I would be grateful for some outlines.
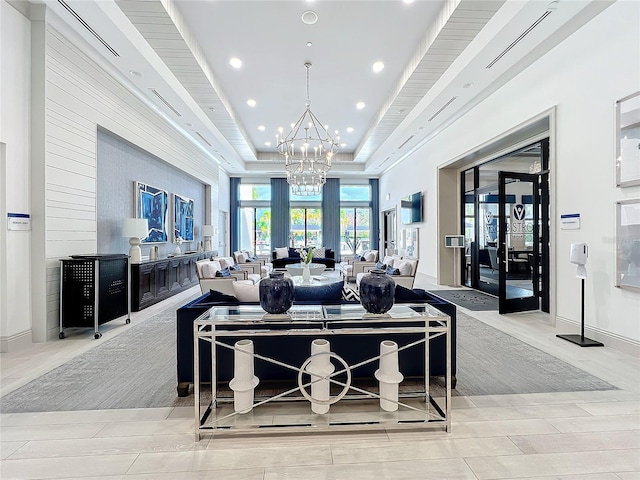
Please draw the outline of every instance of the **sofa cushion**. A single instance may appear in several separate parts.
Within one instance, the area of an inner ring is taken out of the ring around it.
[[[387,255],[383,258],[382,263],[388,266],[394,266],[394,261],[393,257]]]
[[[217,261],[206,261],[202,263],[200,269],[201,274],[201,278],[214,278],[217,276],[217,272],[221,270],[221,264]]]
[[[373,262],[377,260],[377,251],[369,251],[365,253],[367,254],[363,254],[363,257],[364,261],[371,262]]]
[[[289,255],[289,251],[288,247],[277,247],[276,249],[275,247],[276,254],[276,258],[279,259],[287,258]]]
[[[239,302],[250,302],[252,303],[259,302],[259,285],[254,285],[252,281],[239,280],[241,281],[233,282],[233,287],[235,296]]]
[[[342,297],[342,293],[344,282],[340,281],[318,286],[317,285],[309,286],[299,285],[294,288],[294,302],[299,302],[323,304],[340,304]]]
[[[387,269],[387,265],[382,262],[378,261],[375,265],[375,269],[380,269],[385,270]]]
[[[235,253],[236,262],[239,263],[245,263],[247,262],[247,258],[245,254],[240,252],[239,251],[236,255]]]
[[[323,247],[316,247],[311,251],[313,252],[312,255],[314,258],[325,258],[326,256],[326,249]]]

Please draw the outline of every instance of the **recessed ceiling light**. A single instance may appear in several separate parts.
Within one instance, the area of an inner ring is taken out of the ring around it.
[[[306,43],[307,48],[308,47],[310,47],[314,44],[310,41]]]
[[[248,99],[247,101],[247,105],[249,105],[251,107],[255,107],[256,105],[256,100],[252,99]]]
[[[341,148],[345,148],[347,145],[346,143],[341,143],[340,146]]]
[[[468,82],[463,85],[463,88],[469,88],[473,86],[474,84],[472,82]]]
[[[314,24],[318,21],[318,17],[317,13],[311,10],[304,11],[301,17],[303,23],[310,25]]]
[[[266,141],[264,144],[264,145],[269,147],[270,146],[272,145],[270,141]]]
[[[258,126],[258,130],[261,131],[265,131],[266,129],[267,128],[263,125],[259,125],[261,126]]]
[[[349,133],[352,133],[354,130],[354,128],[352,127],[347,127],[346,131]]]
[[[374,72],[377,73],[383,70],[384,68],[384,63],[381,61],[376,61],[373,65],[372,67]]]
[[[229,60],[230,65],[235,68],[238,69],[242,66],[242,62],[239,58],[235,57],[234,57]]]
[[[403,0],[403,3],[408,4],[413,3],[414,0]]]
[[[365,104],[365,103],[361,101],[356,104],[356,108],[359,110],[364,109],[366,105]]]
[[[131,70],[130,69],[129,74],[135,77],[142,77],[142,74],[139,72],[135,70]]]

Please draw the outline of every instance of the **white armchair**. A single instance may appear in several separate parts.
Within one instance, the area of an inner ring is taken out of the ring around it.
[[[387,266],[398,270],[401,273],[391,275],[397,285],[400,285],[406,288],[412,289],[417,271],[418,259],[412,258],[393,258],[385,257],[385,261]],[[359,289],[361,278],[375,268],[375,264],[372,266],[362,268],[363,271],[356,274],[356,285]],[[368,262],[359,262],[362,263],[370,263]]]
[[[230,270],[230,276],[226,277],[215,276],[217,272],[222,269],[221,262],[217,259],[211,260],[201,260],[196,263],[196,273],[198,277],[202,293],[207,293],[213,289],[229,295],[234,295],[233,282],[239,281],[253,284],[257,283],[260,279],[259,275],[251,274],[244,270]]]

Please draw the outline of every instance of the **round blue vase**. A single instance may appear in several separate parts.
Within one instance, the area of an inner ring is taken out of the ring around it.
[[[375,314],[384,314],[393,306],[395,294],[395,281],[383,270],[374,269],[368,274],[362,277],[359,288],[360,301],[367,312]]]
[[[261,307],[267,312],[271,314],[282,314],[288,311],[292,306],[294,298],[294,285],[292,279],[284,276],[284,272],[275,272],[270,274],[268,278],[263,278],[259,284],[259,297]]]

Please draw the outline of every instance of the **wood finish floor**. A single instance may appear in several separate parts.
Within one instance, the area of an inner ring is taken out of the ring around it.
[[[207,479],[242,480],[319,479],[477,479],[640,480],[640,360],[607,347],[583,349],[557,338],[544,313],[532,313],[500,316],[495,312],[464,312],[619,387],[614,391],[454,397],[452,434],[436,431],[411,431],[383,430],[375,432],[263,436],[208,436],[195,444],[193,411],[191,407],[123,410],[0,414],[0,476],[3,480],[35,478],[125,480],[152,479],[156,480]],[[132,326],[113,322],[102,327],[103,340],[94,340],[90,331],[70,335],[64,340],[35,345],[21,352],[0,354],[0,378],[3,395]],[[131,316],[133,325],[173,305],[179,305],[198,291],[192,290]],[[416,287],[436,288],[419,276]]]

